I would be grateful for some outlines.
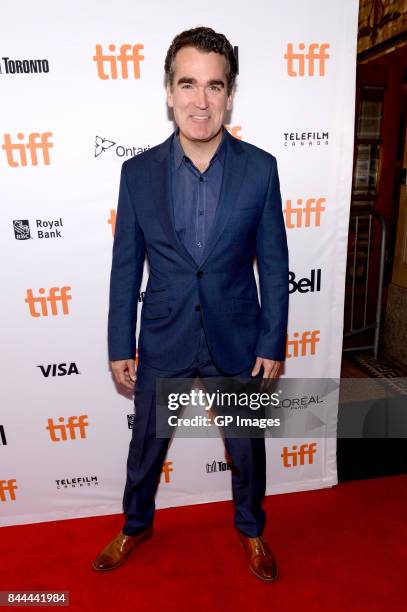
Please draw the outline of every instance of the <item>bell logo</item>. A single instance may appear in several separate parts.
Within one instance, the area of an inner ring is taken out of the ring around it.
[[[318,68],[318,76],[325,76],[325,61],[330,58],[330,55],[326,52],[331,46],[327,43],[320,44],[316,43],[309,44],[307,53],[306,50],[306,45],[303,43],[298,44],[299,52],[294,52],[294,45],[291,43],[287,43],[287,51],[283,58],[287,60],[287,74],[291,77],[315,76],[315,65],[317,62]]]
[[[107,222],[107,223],[111,225],[112,236],[114,237],[115,233],[116,221],[116,217],[117,215],[116,210],[112,209],[110,211],[110,217]]]
[[[298,198],[296,202],[297,206],[293,206],[292,200],[287,200],[286,205],[283,211],[285,219],[286,228],[289,229],[307,227],[319,227],[321,222],[321,215],[326,209],[323,204],[326,202],[326,198],[310,198],[305,200],[305,205],[302,198]]]
[[[33,167],[39,165],[38,154],[39,150],[41,153],[42,163],[45,165],[50,165],[49,149],[55,146],[48,140],[52,136],[52,132],[37,133],[36,132],[28,134],[28,142],[24,143],[19,143],[13,142],[9,133],[4,134],[4,143],[1,148],[6,152],[8,166],[15,167],[26,166],[30,163]],[[24,141],[25,137],[23,133],[17,133],[17,140]],[[26,148],[29,152],[29,161],[28,161]]]
[[[69,416],[65,424],[65,417],[58,417],[59,424],[55,424],[52,418],[48,418],[48,424],[45,429],[49,431],[51,441],[56,442],[65,441],[69,439],[73,440],[77,439],[77,432],[80,439],[86,438],[86,428],[88,425],[87,419],[89,415],[81,415],[79,416]]]
[[[15,490],[18,488],[16,484],[16,479],[11,479],[7,480],[0,480],[0,502],[8,502],[7,495],[10,501],[15,501],[16,497],[15,494]]]
[[[61,305],[60,310],[65,315],[69,314],[68,302],[72,299],[69,293],[71,287],[65,286],[61,288],[55,287],[50,287],[48,296],[40,297],[34,297],[32,289],[27,289],[27,295],[25,302],[28,304],[30,315],[35,318],[49,316],[49,311],[47,301],[50,305],[50,310],[53,317],[61,313],[58,310],[58,301]],[[38,293],[42,296],[44,295],[46,290],[43,288],[39,288]],[[40,306],[40,312],[37,311],[36,306],[38,303]]]
[[[319,338],[320,330],[313,330],[311,331],[304,331],[301,336],[297,331],[293,333],[289,340],[287,336],[286,353],[286,358],[309,356],[310,355],[315,355],[316,351],[316,345],[320,340]]]
[[[170,477],[170,473],[173,472],[173,462],[171,461],[165,461],[162,468],[162,474],[164,474],[164,482],[166,483],[170,483],[171,479]]]
[[[240,134],[242,127],[239,125],[234,126],[228,125],[225,126],[227,130],[231,135],[240,140],[242,140],[242,136]]]
[[[140,62],[145,59],[143,55],[140,55],[140,50],[144,49],[144,45],[140,44],[131,45],[129,44],[124,44],[120,46],[120,53],[115,56],[116,47],[113,43],[107,46],[111,54],[103,54],[102,45],[97,44],[95,54],[92,59],[96,62],[98,75],[100,79],[105,80],[112,79],[114,80],[119,78],[128,79],[129,77],[128,63],[132,65],[132,76],[135,79],[140,79]],[[118,77],[118,62],[120,65],[120,77]]]
[[[317,443],[314,442],[310,444],[305,443],[300,445],[299,450],[297,445],[293,445],[290,451],[289,447],[283,447],[283,452],[282,450],[281,456],[283,460],[283,467],[286,468],[301,466],[305,465],[305,459],[307,456],[307,464],[312,466],[313,462],[314,455],[316,452]]]

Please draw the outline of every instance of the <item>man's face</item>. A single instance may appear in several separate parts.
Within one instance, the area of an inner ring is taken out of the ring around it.
[[[175,120],[183,137],[190,141],[210,141],[218,134],[223,124],[226,111],[231,110],[233,94],[227,95],[226,59],[223,55],[212,52],[203,52],[191,47],[184,47],[176,54],[174,64],[174,75],[172,87],[167,86],[167,98],[168,106],[173,109]]]

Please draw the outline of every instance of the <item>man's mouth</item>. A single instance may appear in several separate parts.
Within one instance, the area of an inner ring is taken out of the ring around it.
[[[205,121],[209,119],[209,116],[203,116],[191,115],[192,119],[200,121]]]

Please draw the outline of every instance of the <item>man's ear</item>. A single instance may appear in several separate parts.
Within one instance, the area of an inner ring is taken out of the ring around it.
[[[228,111],[232,110],[233,105],[234,93],[234,88],[231,93],[228,95],[227,99],[226,110]]]
[[[169,83],[167,83],[166,90],[167,99],[167,103],[169,108],[173,108],[173,96],[172,89]]]

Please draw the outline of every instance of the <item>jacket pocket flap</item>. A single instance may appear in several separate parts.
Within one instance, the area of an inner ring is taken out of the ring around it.
[[[142,312],[144,317],[148,319],[153,319],[165,317],[169,315],[170,309],[168,303],[162,302],[156,303],[144,303]]]

